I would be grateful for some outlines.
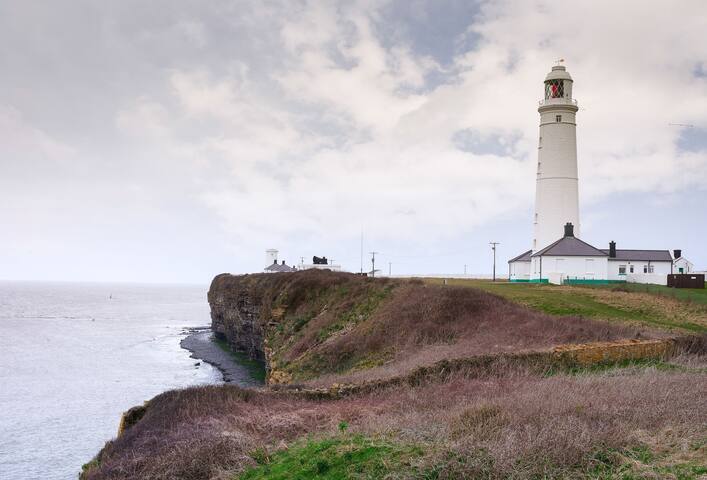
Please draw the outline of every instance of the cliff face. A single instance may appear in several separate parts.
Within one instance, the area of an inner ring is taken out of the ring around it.
[[[233,276],[226,274],[221,274],[214,279],[208,294],[208,299],[211,309],[212,329],[217,336],[227,341],[235,350],[246,353],[250,358],[261,361],[265,361],[264,338],[262,321],[260,321],[263,296],[262,290],[257,288],[257,282],[248,281],[248,276]]]
[[[216,335],[225,340],[236,350],[245,353],[254,359],[265,362],[268,384],[289,383],[293,380],[301,380],[337,368],[339,363],[331,357],[332,351],[341,350],[335,345],[324,345],[331,336],[344,333],[371,314],[397,283],[382,279],[369,279],[351,274],[312,270],[292,273],[238,275],[222,274],[213,279],[208,295],[211,310],[212,328]],[[353,359],[353,344],[345,354]]]

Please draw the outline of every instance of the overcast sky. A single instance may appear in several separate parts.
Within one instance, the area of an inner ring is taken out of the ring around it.
[[[707,266],[707,2],[585,1],[309,1],[66,1],[0,0],[0,279],[207,282],[217,273],[261,271],[266,248],[277,248],[288,263],[324,254],[352,271],[360,268],[360,237],[363,230],[364,252],[379,251],[378,264],[394,273],[442,273],[491,271],[490,240],[499,241],[499,271],[507,272],[506,261],[531,246],[538,126],[537,102],[543,93],[542,81],[555,60],[562,57],[575,82],[574,93],[580,104],[577,130],[583,239],[603,248],[614,239],[620,248],[679,249],[701,269]]]

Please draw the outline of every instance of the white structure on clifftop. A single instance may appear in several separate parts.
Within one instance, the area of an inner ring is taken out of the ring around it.
[[[573,80],[563,65],[553,66],[544,81],[544,97],[540,102],[538,110],[540,117],[534,222],[534,234],[530,249],[509,261],[509,281],[564,283],[584,283],[618,281],[665,284],[669,273],[688,273],[693,267],[687,260],[682,258],[680,250],[675,250],[675,260],[668,250],[617,250],[615,241],[609,242],[609,249],[599,249],[581,240],[578,191],[578,171],[576,133],[577,102],[572,98]]]

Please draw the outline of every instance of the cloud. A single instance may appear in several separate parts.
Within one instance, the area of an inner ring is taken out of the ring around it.
[[[629,194],[652,196],[701,189],[707,180],[707,94],[704,2],[687,0],[683,7],[642,2],[579,2],[561,9],[551,1],[437,2],[365,1],[233,2],[222,0],[198,6],[179,1],[151,5],[129,1],[119,7],[94,6],[91,11],[44,6],[42,16],[27,10],[13,15],[34,28],[0,27],[0,55],[10,72],[0,82],[0,151],[5,183],[23,184],[13,192],[42,190],[46,198],[63,197],[76,220],[101,218],[105,208],[151,240],[163,219],[188,218],[207,236],[222,239],[238,270],[258,270],[261,250],[272,245],[296,255],[330,249],[342,258],[364,229],[368,239],[400,248],[461,250],[460,244],[512,215],[514,219],[500,234],[517,239],[529,231],[534,189],[538,126],[537,101],[542,93],[542,80],[555,59],[562,57],[575,80],[574,92],[579,101],[578,142],[583,209]],[[199,256],[199,246],[185,245],[185,261]],[[68,28],[73,22],[102,28]],[[690,131],[668,123],[696,125]]]

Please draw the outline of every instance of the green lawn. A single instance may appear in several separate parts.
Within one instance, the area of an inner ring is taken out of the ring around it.
[[[636,322],[671,330],[678,329],[698,333],[707,333],[707,326],[698,319],[685,312],[702,309],[703,301],[707,302],[707,290],[692,289],[676,294],[675,298],[684,302],[683,306],[679,305],[682,315],[675,315],[675,311],[668,311],[649,304],[621,304],[619,294],[615,295],[615,301],[610,303],[605,299],[597,298],[595,290],[600,288],[606,290],[611,294],[616,285],[599,286],[558,286],[543,284],[496,282],[485,280],[459,279],[449,279],[447,284],[479,288],[540,311],[553,315],[573,315],[612,321]],[[628,289],[634,289],[638,293],[647,293],[658,296],[667,290],[666,296],[671,297],[670,293],[678,289],[670,289],[666,287],[639,285],[630,285]],[[443,279],[426,279],[430,283],[442,283]]]
[[[707,288],[703,289],[687,289],[671,288],[666,286],[642,284],[627,283],[621,284],[620,288],[631,292],[646,293],[663,296],[676,299],[681,301],[692,302],[704,305],[707,305]],[[608,289],[617,288],[617,285],[588,285],[582,287],[591,288],[597,288]]]
[[[396,478],[429,478],[427,474],[413,466],[414,460],[423,456],[423,451],[419,447],[402,445],[381,439],[374,439],[358,435],[351,436],[345,435],[316,441],[312,440],[303,441],[285,450],[278,451],[270,455],[262,449],[254,451],[251,455],[259,465],[249,469],[239,476],[239,480],[299,480],[322,479],[332,480],[355,479],[368,479],[373,480],[388,478],[391,474]]]

